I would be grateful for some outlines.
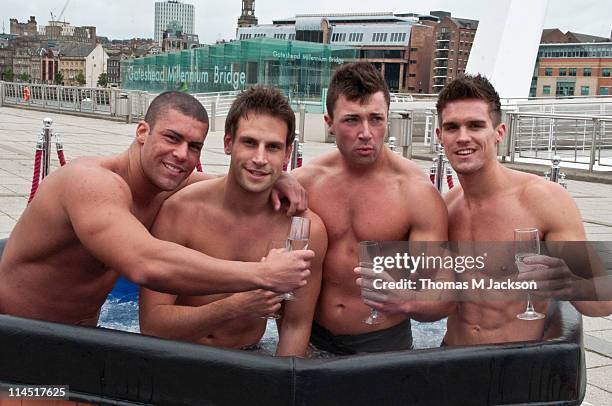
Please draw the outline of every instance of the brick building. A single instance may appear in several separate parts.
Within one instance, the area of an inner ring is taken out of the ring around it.
[[[429,16],[420,16],[419,23],[412,27],[410,37],[408,48],[408,58],[409,62],[407,66],[406,76],[404,81],[405,85],[404,89],[409,93],[429,93],[434,37],[435,28],[438,22],[437,17]]]
[[[581,43],[541,44],[539,51],[536,72],[536,83],[534,96],[539,97],[572,96],[583,96],[612,95],[612,42],[605,42],[601,43]]]
[[[441,17],[441,19],[434,32],[434,48],[431,66],[432,65],[430,87],[430,93],[438,93],[444,86],[447,82],[464,73],[471,50],[475,35],[478,25],[478,21],[468,19],[451,17],[449,12],[431,12],[430,14]]]
[[[30,16],[30,19],[26,23],[22,23],[18,22],[18,20],[14,18],[10,19],[10,33],[19,36],[37,37],[37,24],[36,20],[34,16]]]

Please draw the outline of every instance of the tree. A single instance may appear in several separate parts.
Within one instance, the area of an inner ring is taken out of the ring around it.
[[[82,72],[80,72],[76,75],[75,79],[77,82],[79,86],[83,86],[86,82],[86,80]]]
[[[30,80],[30,76],[29,74],[24,72],[19,75],[19,80],[23,82],[28,82]]]
[[[99,87],[107,87],[108,85],[108,77],[107,73],[101,73],[98,78],[97,85]]]
[[[13,69],[9,69],[4,71],[1,73],[2,80],[9,81],[7,82],[12,82],[14,79],[14,72],[11,70]]]
[[[61,85],[63,81],[64,80],[63,75],[61,71],[57,71],[54,76],[54,83],[57,85]]]

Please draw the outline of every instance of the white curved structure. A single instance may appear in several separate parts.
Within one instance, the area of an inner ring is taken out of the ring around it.
[[[466,69],[466,73],[475,74],[480,73],[489,78],[502,98],[528,98],[529,90],[541,37],[548,0],[497,0],[490,3],[486,14],[480,20]]]

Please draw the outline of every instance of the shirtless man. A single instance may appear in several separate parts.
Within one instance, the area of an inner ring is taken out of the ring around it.
[[[322,287],[316,311],[311,341],[317,348],[337,354],[347,354],[408,349],[413,345],[409,318],[402,313],[387,314],[385,323],[375,325],[364,324],[370,310],[363,302],[360,288],[356,283],[357,276],[353,270],[358,264],[358,242],[364,240],[396,240],[441,241],[447,239],[447,214],[442,199],[421,170],[411,162],[393,153],[383,144],[390,100],[388,88],[379,72],[369,63],[359,62],[345,65],[336,71],[329,86],[325,119],[331,133],[335,135],[338,149],[316,159],[293,173],[309,193],[309,205],[323,220],[327,229],[329,244],[323,267]],[[419,320],[435,320],[442,317],[446,305],[440,302],[408,303],[406,311],[412,317]]]
[[[240,291],[261,288],[282,292],[290,291],[305,284],[312,252],[272,253],[265,262],[249,263],[218,260],[179,245],[154,238],[148,231],[163,201],[186,184],[198,160],[208,128],[208,118],[205,110],[194,97],[179,92],[167,92],[159,96],[151,103],[144,121],[139,122],[136,129],[136,138],[126,152],[105,158],[89,157],[76,159],[54,172],[42,182],[35,198],[26,209],[14,229],[6,245],[0,264],[0,313],[72,324],[96,325],[100,308],[120,274],[135,283],[168,292],[187,294],[202,294]]]
[[[245,91],[236,98],[226,118],[224,143],[226,154],[232,155],[229,171],[225,177],[192,185],[180,191],[164,203],[152,229],[153,235],[191,248],[215,257],[231,260],[256,261],[265,255],[268,242],[275,240],[286,240],[292,219],[272,209],[268,203],[272,187],[290,156],[292,143],[295,136],[295,115],[279,90],[258,86]],[[140,314],[141,331],[146,334],[228,348],[252,347],[258,343],[266,328],[265,316],[280,310],[282,300],[275,292],[260,290],[239,293],[202,296],[165,294],[142,288]],[[321,268],[327,245],[327,237],[323,223],[317,215],[308,210],[300,215],[312,219],[309,247],[317,253],[312,262],[312,273],[306,286],[295,291],[295,300],[285,302],[280,327],[277,355],[289,355],[304,356],[308,345],[313,316],[320,285]]]
[[[498,94],[486,78],[466,75],[451,82],[440,93],[437,105],[440,124],[437,134],[451,165],[458,175],[460,186],[454,188],[445,196],[449,218],[449,240],[496,241],[513,241],[513,229],[532,227],[539,229],[541,239],[547,241],[582,241],[586,238],[579,211],[567,191],[559,185],[537,176],[516,171],[506,168],[497,161],[497,145],[505,136],[506,126],[501,121],[501,108]],[[449,315],[445,343],[449,345],[462,345],[542,339],[545,320],[525,321],[517,319],[516,315],[525,310],[525,301],[499,301],[466,301],[458,302],[453,312]],[[591,316],[602,316],[612,313],[612,302],[583,302],[573,301],[573,305],[583,314]],[[536,311],[546,314],[549,301],[535,301]],[[541,265],[552,265],[553,258],[545,257]],[[530,263],[536,266],[537,260]]]

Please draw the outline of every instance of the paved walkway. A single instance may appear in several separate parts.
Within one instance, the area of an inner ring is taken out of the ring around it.
[[[123,151],[133,139],[136,125],[110,121],[2,107],[0,111],[0,238],[6,238],[25,208],[31,187],[35,146],[38,134],[41,130],[43,117],[50,117],[54,120],[53,131],[61,135],[67,160],[86,155],[107,155]],[[612,317],[600,318],[585,318],[584,325],[588,379],[587,394],[584,405],[612,405]],[[569,179],[568,189],[574,198],[581,212],[589,240],[612,241],[612,185]],[[202,158],[205,173],[225,173],[230,159],[223,153],[222,132],[218,131],[208,135]],[[335,147],[331,144],[308,142],[304,147],[304,162]],[[414,161],[427,172],[432,162],[427,160]],[[53,154],[52,166],[57,168],[57,159]]]

